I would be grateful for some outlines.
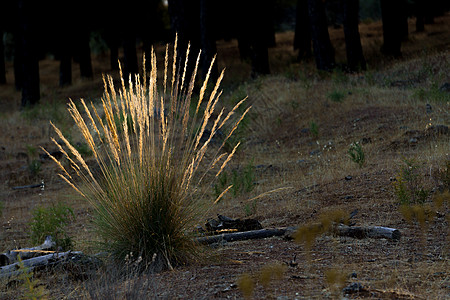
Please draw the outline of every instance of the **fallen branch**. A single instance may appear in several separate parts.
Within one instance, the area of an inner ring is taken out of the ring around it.
[[[286,228],[264,229],[241,232],[225,233],[217,235],[196,238],[196,242],[207,245],[222,242],[222,241],[229,242],[253,239],[259,239],[277,236],[283,236],[291,240],[299,228],[293,227],[288,227]],[[334,228],[331,232],[336,235],[341,236],[346,236],[359,239],[366,238],[383,238],[395,240],[399,240],[401,238],[401,234],[399,230],[392,228],[378,226],[360,227],[347,226],[340,224]]]
[[[42,267],[51,265],[62,261],[68,258],[72,254],[81,254],[81,252],[77,252],[67,251],[68,252],[54,253],[28,259],[22,261],[22,263],[18,262],[5,266],[0,268],[0,278],[13,276],[21,273],[25,271],[30,271],[38,267]]]
[[[35,247],[12,250],[5,253],[0,254],[0,266],[4,266],[17,262],[17,256],[20,255],[21,259],[24,260],[40,255],[47,253],[55,248],[56,243],[51,236],[47,236],[43,244]]]
[[[197,238],[196,241],[200,244],[211,244],[218,243],[224,241],[229,242],[245,240],[254,239],[259,239],[276,236],[282,236],[286,233],[286,229],[280,228],[282,229],[264,229],[247,231],[243,232],[225,233],[217,235],[202,237]]]
[[[346,236],[360,239],[365,238],[383,238],[395,240],[399,240],[401,238],[401,234],[399,230],[392,228],[377,226],[362,227],[356,226],[352,227],[340,224],[334,229],[333,233],[340,236]]]
[[[16,186],[11,188],[14,190],[27,189],[32,188],[36,188],[40,187],[42,188],[44,186],[43,183],[39,183],[41,184],[36,184],[21,186]]]

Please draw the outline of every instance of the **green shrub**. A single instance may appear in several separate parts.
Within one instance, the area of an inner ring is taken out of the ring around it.
[[[110,253],[115,260],[123,262],[125,258],[142,262],[145,266],[162,268],[184,263],[196,258],[198,245],[192,239],[192,229],[198,218],[212,203],[204,203],[204,195],[199,195],[204,178],[218,178],[240,144],[238,143],[228,152],[223,153],[224,146],[249,110],[245,110],[240,117],[232,118],[244,102],[240,100],[228,114],[223,110],[215,112],[220,95],[219,87],[223,76],[223,71],[207,98],[205,92],[208,86],[209,72],[201,88],[194,112],[189,109],[195,82],[196,70],[189,79],[183,66],[178,72],[176,59],[170,68],[167,46],[164,74],[164,80],[157,80],[156,55],[152,53],[149,80],[145,77],[125,83],[123,79],[120,93],[116,92],[111,77],[105,78],[105,93],[101,103],[103,111],[99,113],[95,107],[90,108],[81,100],[85,118],[81,114],[76,105],[71,101],[69,105],[69,111],[89,147],[98,166],[98,170],[93,173],[79,152],[54,125],[55,132],[69,150],[65,157],[69,160],[71,169],[77,170],[82,182],[74,180],[61,162],[54,159],[62,170],[61,177],[85,198],[92,206],[95,214],[94,225],[100,239],[99,246]],[[215,148],[212,155],[206,155],[214,135],[230,122],[229,128],[221,146]],[[156,87],[156,82],[162,83],[162,87]],[[176,42],[173,53],[176,58]]]
[[[334,102],[339,102],[339,103],[343,101],[345,97],[345,93],[343,91],[335,90],[327,94],[327,98]]]
[[[363,149],[360,143],[356,142],[355,142],[351,144],[349,150],[348,149],[348,154],[351,160],[359,165],[360,168],[364,165],[365,161],[365,154]]]
[[[247,193],[251,192],[254,188],[255,174],[255,167],[252,160],[241,170],[233,170],[230,172],[225,171],[219,176],[218,181],[214,186],[214,191],[217,198],[227,187],[231,186],[230,190],[233,196],[235,197],[241,194]]]
[[[413,160],[404,159],[403,163],[400,167],[395,180],[393,183],[394,189],[395,194],[400,204],[404,205],[408,205],[423,204],[429,196],[429,192],[423,185],[422,179],[418,173],[419,169],[419,165]]]
[[[32,220],[30,224],[31,230],[31,243],[36,244],[42,243],[45,240],[46,236],[50,235],[55,239],[57,246],[63,247],[63,250],[69,250],[73,245],[72,240],[66,232],[66,227],[75,217],[72,209],[64,204],[60,202],[55,205],[51,205],[50,207],[38,207],[32,210]]]

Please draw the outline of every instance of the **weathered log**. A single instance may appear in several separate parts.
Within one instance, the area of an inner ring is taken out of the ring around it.
[[[32,188],[36,188],[40,187],[42,188],[44,186],[43,183],[39,183],[41,184],[36,184],[21,186],[16,186],[11,188],[14,190],[27,189]]]
[[[66,259],[73,254],[81,254],[81,252],[77,252],[67,251],[68,252],[55,253],[49,254],[28,259],[22,261],[22,265],[24,269],[21,269],[21,263],[17,262],[12,264],[0,267],[0,278],[6,277],[10,277],[19,274],[24,271],[30,271],[36,268],[41,267],[49,266],[56,263],[60,262]]]
[[[5,253],[0,254],[0,266],[3,266],[11,264],[17,261],[17,257],[19,254],[22,260],[23,260],[43,254],[50,250],[54,250],[56,243],[51,236],[47,236],[43,244],[35,247],[12,250]]]
[[[279,229],[264,229],[247,231],[243,232],[225,233],[218,235],[202,237],[197,238],[196,241],[200,244],[204,244],[208,245],[209,244],[218,243],[224,241],[229,242],[245,240],[254,239],[259,239],[276,236],[282,236],[286,233],[286,229],[281,228]]]
[[[392,228],[377,226],[362,227],[356,226],[352,227],[340,224],[341,225],[337,226],[333,232],[334,233],[340,236],[346,236],[360,239],[365,238],[383,238],[395,240],[399,240],[401,238],[401,234],[399,230]]]
[[[216,235],[196,238],[196,242],[200,244],[212,244],[224,241],[229,242],[253,239],[259,239],[276,236],[283,236],[287,238],[293,238],[298,228],[294,227],[288,227],[286,228],[263,229],[240,232],[226,233]],[[362,239],[363,238],[383,238],[395,240],[399,240],[401,238],[401,234],[399,230],[392,228],[377,226],[362,227],[350,226],[341,224],[332,228],[331,233],[340,236],[345,236]]]

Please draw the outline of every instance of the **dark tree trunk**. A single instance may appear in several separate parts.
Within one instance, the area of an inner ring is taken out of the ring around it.
[[[88,29],[82,28],[76,38],[75,59],[79,64],[80,68],[80,76],[83,78],[93,78],[93,72],[91,58],[91,54],[89,42],[90,37],[90,33]]]
[[[347,59],[348,67],[350,71],[366,70],[366,62],[363,54],[358,26],[359,24],[359,0],[343,0],[343,21],[345,38]]]
[[[202,77],[204,80],[208,71],[212,60],[214,56],[217,52],[216,43],[216,38],[214,34],[215,30],[213,20],[215,13],[212,9],[212,5],[213,3],[209,0],[200,0],[200,17],[201,39],[201,44],[202,54],[201,61],[202,73]],[[216,81],[218,77],[218,72],[217,61],[212,67],[211,73],[210,75],[212,80]]]
[[[328,31],[327,22],[324,5],[322,0],[308,0],[308,12],[310,20],[311,30],[311,38],[312,38],[314,54],[316,62],[317,68],[321,70],[329,71],[333,69],[335,64],[334,54],[334,50],[331,43]]]
[[[59,82],[59,86],[63,87],[64,86],[71,85],[72,83],[72,57],[69,52],[65,52],[60,54],[60,63]]]
[[[23,82],[22,61],[22,54],[20,38],[18,29],[14,33],[14,55],[13,59],[14,79],[15,87],[17,91],[21,91],[22,90]]]
[[[0,29],[0,84],[6,84],[6,77],[5,60],[5,56],[3,38],[3,34],[4,34],[3,30]]]
[[[311,30],[309,21],[308,8],[308,4],[307,0],[298,0],[296,10],[296,21],[294,41],[294,50],[298,50],[298,60],[300,61],[308,58],[312,56],[311,43]]]
[[[169,7],[169,11],[171,22],[171,26],[173,33],[173,35],[178,34],[178,47],[177,51],[178,55],[178,60],[177,64],[180,66],[180,70],[183,70],[186,58],[187,45],[190,43],[190,51],[189,53],[186,78],[190,81],[190,79],[195,67],[195,62],[201,46],[200,29],[200,0],[168,0]]]
[[[424,0],[416,0],[414,4],[414,8],[416,19],[416,30],[417,32],[421,32],[425,30],[424,21],[425,15],[424,13],[425,9],[425,5]]]
[[[136,49],[136,37],[131,31],[127,31],[124,35],[123,41],[124,61],[123,71],[123,75],[126,82],[131,74],[132,78],[135,74],[138,74],[138,65]]]
[[[401,42],[404,36],[404,20],[403,16],[406,8],[404,4],[403,0],[394,1],[390,0],[380,0],[381,11],[382,15],[383,29],[383,36],[384,42],[381,50],[383,54],[395,57],[401,56]]]
[[[37,54],[36,29],[37,23],[33,16],[36,10],[34,8],[33,1],[29,0],[18,0],[18,40],[17,38],[18,46],[18,50],[16,54],[20,56],[21,61],[22,87],[22,101],[21,103],[22,107],[37,104],[40,98],[39,75],[39,64]]]

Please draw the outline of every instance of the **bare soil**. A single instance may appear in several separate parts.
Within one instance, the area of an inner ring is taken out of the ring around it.
[[[51,273],[36,274],[51,299],[75,299],[94,298],[88,294],[111,292],[117,300],[135,292],[135,298],[190,299],[241,299],[247,290],[254,299],[330,299],[343,297],[342,288],[358,282],[364,288],[345,297],[352,299],[450,299],[449,236],[450,199],[440,207],[433,206],[433,200],[446,188],[442,177],[450,159],[450,134],[436,131],[436,125],[450,126],[449,93],[438,89],[445,83],[450,83],[450,14],[439,18],[422,33],[411,32],[403,48],[404,57],[395,61],[379,56],[378,51],[382,40],[380,23],[361,24],[362,40],[370,71],[358,74],[320,74],[315,71],[314,62],[296,63],[291,44],[293,33],[282,33],[277,36],[278,46],[271,50],[273,75],[242,83],[249,76],[249,66],[237,59],[236,42],[218,42],[219,66],[227,66],[223,100],[226,105],[247,94],[253,107],[248,127],[243,133],[244,143],[229,169],[240,171],[251,161],[255,169],[254,190],[233,197],[229,195],[210,210],[204,220],[219,213],[235,218],[253,217],[259,220],[264,227],[301,226],[318,220],[320,214],[340,209],[349,212],[359,210],[353,220],[358,226],[371,225],[392,227],[401,231],[401,241],[381,239],[357,239],[324,235],[317,238],[310,250],[304,244],[281,238],[273,238],[229,243],[205,250],[207,254],[198,262],[166,271],[101,286],[74,279],[68,274]],[[33,208],[61,201],[74,208],[76,219],[68,230],[78,249],[90,253],[90,207],[57,177],[57,169],[53,162],[40,156],[40,145],[52,151],[50,138],[54,135],[47,121],[53,119],[76,141],[81,140],[73,128],[63,105],[67,98],[97,100],[102,94],[101,73],[109,72],[107,56],[97,55],[94,62],[95,79],[91,81],[76,80],[71,87],[57,88],[58,62],[48,59],[41,62],[41,88],[43,96],[39,107],[19,112],[20,95],[13,87],[12,65],[8,64],[8,85],[0,87],[0,99],[2,130],[0,134],[0,200],[4,206],[1,218],[0,251],[29,246],[29,223]],[[418,167],[419,184],[431,192],[425,203],[433,208],[432,215],[423,225],[405,220],[392,185],[405,159],[414,159]],[[354,142],[362,143],[367,162],[360,168],[348,156],[349,145]],[[0,299],[15,299],[21,296],[24,286],[6,282],[0,289]],[[342,30],[330,29],[338,62],[345,59]],[[282,274],[267,284],[260,276],[267,266],[284,265]],[[46,188],[12,190],[15,187],[42,182]],[[246,273],[255,286],[246,289],[239,281]],[[30,162],[36,159],[42,163],[35,175],[29,169]],[[330,95],[334,92],[343,93],[343,100],[337,103]],[[344,277],[343,282],[331,277],[330,270],[335,270],[336,277]],[[317,123],[317,135],[311,131],[311,122]],[[253,201],[256,196],[281,188],[278,192],[269,193]]]

